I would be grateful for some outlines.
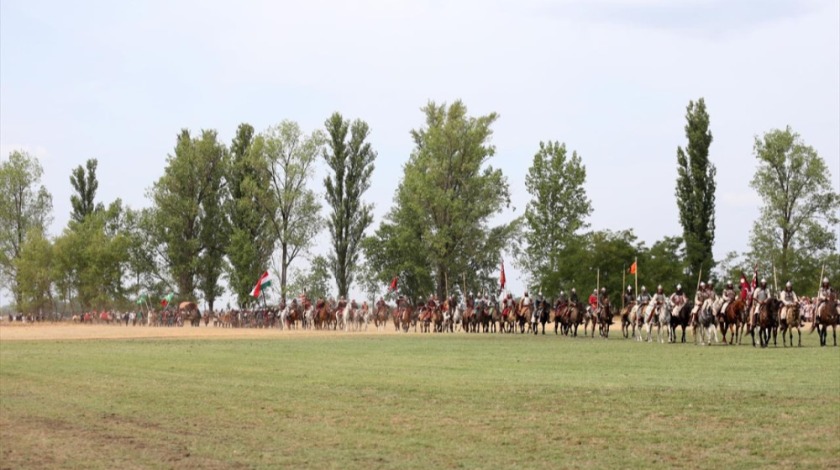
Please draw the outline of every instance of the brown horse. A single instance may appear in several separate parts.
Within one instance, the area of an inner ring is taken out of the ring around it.
[[[407,333],[411,324],[414,309],[412,305],[407,302],[402,305],[400,317],[400,324],[403,330],[403,332]]]
[[[746,318],[746,306],[744,301],[739,298],[729,304],[723,313],[723,320],[720,325],[724,345],[726,342],[727,333],[730,332],[729,344],[741,343],[741,339],[744,322]]]
[[[534,305],[532,304],[525,305],[521,299],[515,313],[515,320],[519,327],[520,333],[523,334],[525,333],[525,326],[529,321],[533,312]],[[515,324],[514,327],[515,330]]]
[[[785,315],[781,315],[780,322],[780,330],[783,340],[783,346],[786,346],[787,338],[786,333],[789,333],[791,345],[792,348],[793,344],[793,329],[795,328],[798,333],[798,346],[801,347],[801,330],[800,325],[801,321],[800,312],[800,307],[798,303],[795,303],[790,306],[782,306],[782,311]]]
[[[823,302],[819,309],[815,314],[815,320],[816,328],[818,332],[821,346],[826,346],[827,340],[827,331],[829,326],[831,326],[834,340],[834,346],[837,346],[836,328],[838,324],[838,316],[837,309],[838,305],[836,292],[832,292],[829,296],[827,300]]]

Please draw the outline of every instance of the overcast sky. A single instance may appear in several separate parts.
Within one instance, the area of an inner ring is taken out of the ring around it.
[[[0,151],[5,159],[12,149],[25,149],[39,158],[45,170],[43,181],[54,197],[53,235],[58,235],[69,219],[70,170],[90,158],[99,159],[100,200],[107,203],[118,197],[133,208],[147,207],[146,191],[160,175],[180,129],[216,129],[228,144],[240,122],[249,122],[259,131],[284,119],[297,120],[307,132],[320,127],[333,111],[369,122],[378,158],[368,199],[375,204],[376,226],[388,210],[412,146],[409,131],[424,124],[420,108],[430,100],[447,103],[462,98],[472,114],[500,113],[493,138],[498,153],[491,164],[502,168],[510,183],[514,206],[499,218],[506,221],[522,213],[528,200],[523,179],[540,140],[559,140],[581,155],[588,172],[587,191],[593,202],[592,229],[631,229],[649,245],[664,236],[680,234],[674,192],[676,147],[685,144],[684,117],[688,100],[706,98],[713,136],[711,159],[718,168],[716,257],[747,248],[749,230],[760,202],[748,185],[756,164],[752,151],[754,135],[790,124],[827,161],[836,188],[840,171],[840,3],[836,0],[778,0],[422,1],[73,1],[3,0],[0,4]],[[524,283],[510,261],[505,266],[511,288],[519,293]],[[327,252],[324,235],[314,252]]]

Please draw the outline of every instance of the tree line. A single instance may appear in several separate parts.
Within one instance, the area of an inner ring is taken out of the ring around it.
[[[749,233],[749,249],[714,261],[716,169],[709,157],[713,139],[704,99],[687,106],[685,130],[687,145],[676,150],[676,198],[682,234],[663,237],[648,247],[631,229],[589,230],[588,218],[594,210],[585,190],[587,174],[584,157],[558,140],[539,141],[524,183],[531,198],[522,214],[507,222],[493,223],[510,204],[510,188],[505,173],[492,165],[496,149],[490,142],[498,115],[471,116],[461,100],[448,104],[428,103],[422,110],[424,122],[410,133],[414,145],[388,213],[377,227],[373,227],[372,206],[364,197],[373,177],[377,155],[370,142],[369,124],[333,113],[320,128],[307,133],[289,119],[258,133],[247,122],[240,125],[229,145],[221,141],[216,130],[180,131],[160,177],[147,191],[150,207],[133,210],[118,199],[107,204],[97,200],[97,159],[92,159],[70,172],[72,214],[66,227],[54,238],[45,233],[52,214],[52,196],[40,181],[44,171],[35,156],[14,150],[0,168],[0,281],[13,293],[16,309],[29,312],[126,306],[177,292],[179,299],[202,299],[211,310],[227,288],[241,308],[253,303],[250,292],[259,274],[268,269],[278,275],[282,300],[306,290],[310,297],[346,296],[355,283],[371,297],[383,294],[396,277],[399,293],[412,297],[498,290],[499,261],[507,254],[526,274],[528,288],[552,297],[562,290],[607,287],[617,301],[631,263],[637,260],[641,284],[682,284],[691,291],[700,276],[737,280],[741,273],[767,272],[806,288],[815,287],[821,272],[836,273],[840,267],[836,234],[840,197],[833,191],[825,161],[790,128],[770,130],[754,140],[756,170],[749,184],[761,198],[761,209]],[[331,245],[327,256],[310,256],[315,238],[326,229]],[[327,170],[323,182],[313,180],[318,164]],[[307,269],[292,269],[292,263],[305,257]]]

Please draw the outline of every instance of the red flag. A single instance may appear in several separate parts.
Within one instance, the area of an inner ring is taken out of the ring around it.
[[[397,288],[398,278],[396,275],[391,282],[389,288],[389,292],[391,291],[395,291]]]
[[[630,266],[629,271],[630,274],[636,274],[637,272],[637,263],[635,260],[634,263]]]
[[[506,284],[506,278],[505,274],[504,263],[502,259],[501,266],[501,272],[499,280],[500,282],[500,289],[504,289]]]

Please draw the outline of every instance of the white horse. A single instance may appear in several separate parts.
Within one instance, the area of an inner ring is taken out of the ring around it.
[[[303,329],[312,329],[313,327],[314,321],[315,309],[314,305],[310,305],[310,307],[304,311],[304,320]]]
[[[460,331],[462,327],[462,323],[465,306],[463,301],[457,304],[457,306],[454,311],[452,320],[455,326],[454,330]]]
[[[643,325],[645,321],[644,312],[638,303],[632,307],[630,312],[629,317],[632,327],[632,335],[636,341],[640,342],[644,341],[643,336]]]
[[[662,328],[666,329],[667,343],[676,342],[670,327],[672,306],[669,300],[665,300],[667,301],[660,307],[659,312],[657,335],[660,343],[665,343],[662,332]]]
[[[342,322],[345,331],[349,331],[351,320],[351,311],[352,309],[350,303],[348,302],[344,309],[341,312]]]

